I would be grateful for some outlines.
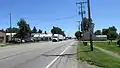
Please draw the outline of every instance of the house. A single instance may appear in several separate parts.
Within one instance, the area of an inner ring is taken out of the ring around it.
[[[6,41],[6,33],[2,30],[0,30],[0,42],[5,43]]]
[[[12,41],[10,40],[12,39],[15,34],[16,36],[16,33],[6,33],[6,42]],[[12,37],[11,38],[11,36],[12,36]]]

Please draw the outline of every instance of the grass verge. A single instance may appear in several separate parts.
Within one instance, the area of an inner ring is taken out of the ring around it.
[[[109,42],[95,42],[93,43],[94,45],[99,47],[113,52],[119,55],[120,55],[120,47],[115,46],[118,44],[115,42],[113,42],[109,44]]]
[[[77,59],[83,61],[85,61],[92,65],[94,65],[105,68],[119,68],[120,66],[120,59],[118,58],[116,58],[103,52],[104,51],[97,50],[99,49],[94,48],[94,51],[90,52],[92,51],[88,51],[90,50],[89,47],[90,46],[84,46],[84,45],[79,43],[77,47]]]
[[[4,43],[0,44],[0,47],[11,46],[23,44],[29,44],[36,43],[40,43],[38,42],[28,42],[24,43]]]

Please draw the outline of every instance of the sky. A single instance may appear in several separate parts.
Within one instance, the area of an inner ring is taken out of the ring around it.
[[[78,14],[78,9],[79,5],[76,5],[76,2],[84,1],[86,0],[0,0],[0,29],[5,29],[9,27],[9,14],[11,11],[12,15],[12,27],[18,27],[17,24],[18,21],[22,18],[24,18],[29,25],[30,23],[30,27],[33,28],[35,25],[37,29],[42,29],[44,33],[44,31],[50,32],[53,26],[57,26],[61,28],[65,31],[66,35],[73,36],[74,36],[74,34],[78,29],[78,22],[75,22],[80,20],[81,22],[81,18]],[[95,30],[99,29],[108,28],[110,26],[115,26],[118,30],[119,33],[120,31],[120,26],[119,28],[120,22],[119,24],[120,16],[120,10],[119,8],[120,4],[120,0],[91,0],[91,14],[93,22],[95,25]],[[88,8],[85,8],[83,9],[87,11],[87,9]],[[86,12],[85,16],[87,16],[87,12]]]

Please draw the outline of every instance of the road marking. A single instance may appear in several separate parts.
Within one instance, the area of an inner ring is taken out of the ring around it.
[[[51,65],[55,63],[55,60],[56,62],[59,57],[60,59],[60,56],[57,57],[49,64],[44,68],[48,68],[52,66]],[[71,46],[69,46],[65,48],[64,51],[60,53],[60,55],[64,54]]]
[[[76,42],[73,42],[69,45],[72,45]]]

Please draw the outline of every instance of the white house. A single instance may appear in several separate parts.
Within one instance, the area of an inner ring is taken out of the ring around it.
[[[6,33],[6,41],[10,41],[13,36],[17,34],[15,33]],[[12,36],[12,37],[11,38],[11,36]]]

